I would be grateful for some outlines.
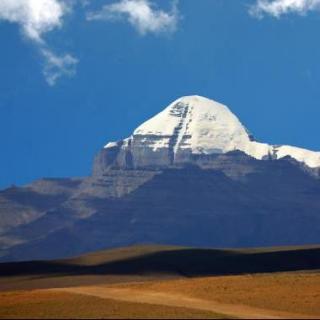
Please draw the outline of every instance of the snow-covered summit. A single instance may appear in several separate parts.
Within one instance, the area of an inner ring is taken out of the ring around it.
[[[155,159],[159,155],[163,161],[164,154],[168,154],[169,161],[172,163],[179,162],[179,160],[188,158],[188,155],[201,154],[219,154],[237,150],[241,151],[259,160],[272,158],[278,159],[289,156],[303,163],[312,168],[320,167],[320,152],[315,152],[299,148],[288,146],[274,146],[263,143],[256,142],[239,120],[226,106],[212,100],[199,96],[187,96],[178,99],[158,114],[141,125],[135,130],[132,136],[118,143],[110,142],[105,147],[106,149],[113,148],[118,145],[121,149],[129,149],[140,158],[146,155],[154,154],[151,158]]]
[[[134,136],[139,135],[153,135],[164,137],[153,145],[154,150],[158,148],[167,147],[171,136],[176,135],[174,143],[174,149],[176,152],[180,149],[191,149],[192,153],[197,154],[202,153],[206,154],[219,153],[225,153],[234,150],[246,150],[251,153],[254,153],[257,158],[263,157],[267,152],[268,146],[255,143],[245,127],[241,123],[237,117],[225,106],[212,100],[198,96],[186,96],[175,101],[157,115],[144,123],[134,131]]]

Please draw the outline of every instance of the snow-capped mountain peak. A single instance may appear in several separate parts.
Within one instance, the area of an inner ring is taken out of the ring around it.
[[[153,147],[155,150],[168,145],[173,142],[175,153],[180,149],[187,149],[191,148],[192,153],[220,153],[235,149],[239,144],[248,143],[250,139],[246,129],[242,125],[238,119],[232,114],[228,108],[221,104],[205,98],[197,96],[189,96],[178,99],[157,115],[141,125],[134,132],[134,136],[141,135],[151,135],[162,136],[164,139],[156,141]],[[176,136],[176,139],[171,139],[172,136]]]
[[[162,111],[141,125],[133,132],[132,136],[122,141],[108,143],[104,148],[111,149],[117,146],[124,150],[130,151],[132,164],[147,165],[149,160],[156,165],[163,165],[189,161],[192,155],[202,154],[206,155],[227,153],[231,151],[238,150],[243,152],[250,156],[260,160],[269,158],[278,159],[289,156],[303,163],[312,168],[320,167],[320,153],[289,146],[274,146],[263,143],[256,142],[234,114],[225,106],[212,100],[199,96],[188,96],[177,99]]]

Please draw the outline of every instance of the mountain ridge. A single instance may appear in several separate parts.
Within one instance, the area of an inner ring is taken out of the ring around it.
[[[235,115],[230,111],[228,107],[207,98],[199,96],[186,96],[176,100],[162,111],[136,128],[130,137],[116,142],[110,142],[104,146],[106,156],[110,153],[112,159],[117,152],[121,165],[137,168],[153,165],[166,166],[183,163],[193,162],[192,155],[211,155],[231,152],[236,150],[241,151],[254,158],[260,160],[270,159],[277,160],[289,156],[306,166],[313,169],[320,167],[320,153],[301,148],[284,145],[271,145],[256,141]],[[149,158],[150,162],[145,160]]]
[[[257,143],[234,115],[227,109],[222,121],[213,121],[219,118],[219,114],[212,114],[210,104],[190,117],[190,106],[171,104],[164,114],[165,128],[161,121],[160,126],[152,125],[150,130],[164,130],[164,135],[149,134],[150,124],[137,128],[138,134],[117,143],[112,143],[103,148],[95,158],[92,176],[82,178],[42,179],[22,187],[9,188],[0,192],[0,261],[17,261],[35,259],[47,259],[67,257],[101,249],[148,243],[158,244],[204,247],[245,247],[320,244],[320,197],[319,168],[311,168],[289,156],[285,156],[279,159],[269,156],[260,160],[234,148],[234,142],[239,140],[236,135],[240,132],[240,142]],[[230,125],[229,116],[232,124],[225,135],[213,142],[225,148],[224,152],[191,152],[192,138],[212,148],[211,137],[219,131],[210,132],[211,124],[221,130]],[[193,137],[194,131],[209,130],[204,137]],[[221,108],[227,108],[214,105],[214,112]],[[206,123],[201,126],[196,125],[200,120]],[[168,114],[174,119],[167,121]]]

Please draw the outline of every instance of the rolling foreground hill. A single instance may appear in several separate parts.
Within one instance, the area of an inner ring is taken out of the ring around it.
[[[227,318],[231,317],[244,318],[318,318],[320,314],[320,246],[253,249],[222,250],[156,246],[139,246],[102,251],[71,259],[51,261],[37,261],[0,264],[0,318],[122,318]]]
[[[160,113],[137,128],[129,138],[107,144],[95,159],[92,176],[83,178],[43,179],[22,187],[13,187],[0,192],[0,261],[18,261],[38,259],[55,259],[77,255],[106,248],[119,247],[137,244],[161,244],[204,247],[249,247],[316,244],[320,242],[320,183],[319,179],[320,153],[294,147],[273,145],[257,142],[231,111],[227,107],[206,98],[192,96],[178,99]]]

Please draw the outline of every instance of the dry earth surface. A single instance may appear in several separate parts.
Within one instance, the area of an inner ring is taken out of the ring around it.
[[[0,293],[0,318],[96,318],[218,318],[258,318],[262,319],[275,318],[320,318],[320,273],[314,272],[295,272],[289,273],[211,277],[171,280],[151,281],[89,286],[81,286],[51,289],[44,289],[13,291],[7,291]]]
[[[0,294],[0,319],[23,319],[27,318],[40,319],[54,319],[58,318],[63,319],[69,319],[74,318],[83,319],[120,318],[165,318],[169,319],[200,318],[207,318],[212,319],[223,318],[223,316],[209,311],[195,310],[188,308],[172,307],[141,303],[133,303],[125,301],[97,297],[93,295],[91,296],[74,293],[64,292],[52,290],[35,290],[31,291],[9,292]]]
[[[261,274],[255,275],[226,276],[185,279],[162,281],[127,285],[123,284],[116,288],[120,288],[143,292],[156,292],[167,296],[176,295],[204,301],[205,302],[210,301],[215,311],[229,315],[247,318],[252,317],[313,318],[320,318],[320,272],[293,272],[291,273]]]
[[[68,260],[35,262],[0,265],[0,318],[189,318],[320,318],[320,278],[318,249],[310,248],[278,248],[225,251],[187,250],[174,247],[145,246],[103,251]],[[282,270],[284,265],[289,269],[285,272],[262,272],[259,270]],[[242,271],[250,270],[253,261],[256,273],[245,273]],[[206,272],[208,268],[216,273],[211,275]],[[302,266],[308,266],[308,270],[300,269],[302,260]],[[237,270],[238,274],[229,274],[228,272]]]

